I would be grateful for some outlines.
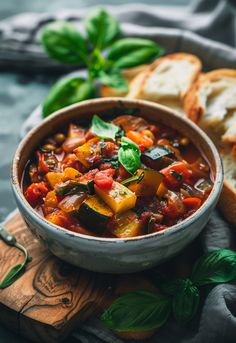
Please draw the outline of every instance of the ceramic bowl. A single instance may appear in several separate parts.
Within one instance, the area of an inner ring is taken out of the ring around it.
[[[122,98],[106,98],[85,101],[68,107],[54,113],[29,132],[19,145],[13,160],[12,167],[11,181],[17,205],[28,227],[39,238],[43,240],[54,255],[72,264],[92,271],[110,273],[124,273],[135,272],[150,268],[165,261],[180,251],[192,241],[200,233],[207,222],[212,211],[216,204],[222,188],[223,175],[220,157],[213,143],[202,130],[189,120],[183,117],[166,107],[146,101],[136,100],[130,100]],[[77,119],[88,120],[95,113],[101,116],[108,112],[112,112],[118,115],[126,113],[135,112],[139,115],[154,122],[161,123],[177,130],[191,139],[209,163],[214,183],[213,188],[206,202],[191,216],[179,223],[163,231],[143,236],[126,239],[106,238],[93,237],[71,232],[49,222],[39,215],[29,204],[24,197],[22,190],[22,181],[27,163],[32,152],[45,137],[57,131],[71,121]]]

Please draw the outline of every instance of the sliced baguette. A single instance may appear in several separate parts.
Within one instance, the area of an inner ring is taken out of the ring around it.
[[[220,199],[219,204],[222,211],[229,222],[236,224],[236,70],[226,69],[218,69],[202,75],[195,83],[185,97],[184,102],[184,109],[189,118],[196,122],[212,139],[220,152],[223,164],[225,177],[223,189]]]
[[[133,80],[130,85],[130,90],[127,97],[132,98],[138,98],[153,101],[165,105],[183,113],[183,104],[182,100],[200,73],[202,68],[201,61],[196,56],[181,52],[162,57],[158,59],[134,79]]]

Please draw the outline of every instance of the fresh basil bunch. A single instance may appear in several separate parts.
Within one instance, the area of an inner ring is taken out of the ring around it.
[[[119,22],[112,16],[102,8],[97,8],[88,14],[85,20],[85,28],[86,38],[79,32],[73,24],[61,21],[50,23],[43,28],[41,36],[41,42],[47,53],[50,57],[61,63],[78,66],[79,65],[85,65],[87,69],[88,75],[87,79],[83,78],[67,77],[61,80],[54,85],[45,100],[43,106],[43,116],[46,117],[54,111],[74,103],[91,98],[96,96],[96,92],[95,81],[114,88],[121,92],[126,92],[128,89],[127,81],[123,76],[121,70],[127,68],[150,62],[161,55],[163,50],[160,46],[153,41],[147,39],[135,38],[120,38],[121,32]]]
[[[179,279],[162,282],[156,286],[161,290],[156,292],[142,291],[130,292],[116,299],[108,309],[103,314],[101,318],[107,327],[115,331],[141,331],[148,330],[160,327],[167,321],[171,313],[178,322],[184,324],[190,321],[194,316],[198,309],[200,298],[200,293],[199,286],[236,281],[236,252],[226,249],[220,249],[202,256],[195,264],[190,278],[186,279]]]

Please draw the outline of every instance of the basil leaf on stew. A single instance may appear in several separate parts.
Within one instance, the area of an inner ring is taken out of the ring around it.
[[[47,117],[49,114],[74,103],[94,97],[96,90],[93,84],[86,80],[78,77],[65,77],[57,82],[51,89],[45,100],[43,104],[43,117]]]
[[[236,279],[236,252],[226,249],[220,249],[215,251],[211,252],[206,255],[201,257],[196,263],[193,269],[191,280],[198,286],[204,285],[212,283],[222,283],[231,281]]]
[[[111,306],[104,312],[101,318],[108,328],[117,331],[140,331],[152,329],[160,327],[166,322],[170,314],[171,308],[171,303],[168,297],[163,295],[158,292],[152,292],[141,290],[139,291],[131,292],[124,295],[115,300]]]
[[[102,84],[116,89],[117,91],[124,92],[124,93],[128,91],[128,85],[127,81],[123,76],[119,70],[112,70],[108,72],[102,71],[102,70],[98,73],[97,78],[97,80]]]
[[[140,155],[141,157],[141,152],[138,146],[131,140],[126,137],[122,137],[120,143],[120,148],[118,152],[118,157],[119,161],[123,166],[129,173],[134,174],[140,166],[141,164]]]
[[[159,57],[163,53],[163,49],[157,44],[151,40],[139,38],[123,38],[112,44],[112,45],[108,50],[107,58],[114,62],[114,68],[128,68],[136,66],[142,64],[151,62],[155,58]]]
[[[120,128],[114,124],[103,121],[99,116],[95,115],[94,115],[92,119],[92,124],[91,129],[90,129],[92,133],[101,138],[106,139],[110,139],[115,140],[116,134],[119,132]]]
[[[112,16],[102,8],[96,8],[88,14],[85,20],[85,28],[87,32],[89,40],[94,46],[100,50],[105,47],[106,47],[119,35],[120,31],[120,27],[118,21]]]
[[[42,31],[41,38],[42,43],[46,51],[50,57],[62,63],[67,64],[81,64],[81,62],[85,63],[87,60],[87,45],[85,40],[72,24],[67,22],[63,22],[57,21],[58,22],[51,23],[45,26]]]
[[[172,302],[173,314],[175,318],[178,322],[183,323],[183,324],[191,320],[195,314],[197,310],[199,305],[199,301],[200,297],[198,288],[188,279],[185,280],[183,279],[179,281],[178,289],[174,294]]]

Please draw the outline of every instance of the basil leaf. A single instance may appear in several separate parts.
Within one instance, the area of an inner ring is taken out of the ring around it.
[[[85,20],[85,28],[87,32],[89,39],[93,46],[101,50],[102,48],[106,47],[119,35],[120,31],[120,27],[118,21],[112,16],[103,9],[101,8],[97,8],[89,13]]]
[[[109,71],[109,73],[101,70],[98,75],[97,78],[97,79],[101,84],[112,87],[121,92],[128,92],[128,85],[127,81],[123,76],[120,71],[117,70]]]
[[[178,286],[178,291],[175,292],[172,303],[173,313],[174,316],[177,321],[181,323],[185,323],[191,320],[196,313],[197,310],[199,305],[199,301],[200,297],[198,288],[188,279],[184,280],[180,280],[180,282]]]
[[[160,327],[166,322],[170,314],[171,306],[170,299],[166,296],[163,295],[158,292],[154,292],[144,291],[140,290],[140,291],[131,292],[124,295],[115,300],[111,306],[104,312],[101,318],[107,327],[113,330],[122,332],[127,331],[139,331],[148,330]]]
[[[46,117],[52,113],[58,110],[67,106],[78,102],[84,100],[94,97],[96,89],[92,83],[84,79],[77,77],[65,77],[57,82],[52,88],[44,101],[43,106],[43,117]]]
[[[133,141],[126,137],[122,137],[120,142],[120,146],[121,146],[118,152],[118,158],[120,163],[125,167],[128,172],[129,170],[133,174],[135,173],[141,164],[140,155],[141,157],[141,152],[137,144],[133,142]]]
[[[101,138],[106,139],[110,139],[115,140],[116,135],[119,131],[120,130],[119,127],[111,123],[106,122],[102,120],[99,116],[95,115],[94,115],[92,119],[92,124],[91,129],[90,129],[92,133]]]
[[[193,269],[191,279],[194,284],[199,286],[214,283],[222,283],[231,281],[236,279],[236,252],[226,249],[220,249],[215,251],[211,252],[206,255],[201,257],[196,263]]]
[[[43,28],[41,36],[41,41],[46,51],[50,57],[62,63],[67,64],[81,64],[81,62],[86,63],[87,59],[87,48],[85,39],[81,35],[76,29],[73,25],[67,22],[62,22],[58,21],[47,25]]]
[[[107,53],[107,58],[114,62],[114,67],[119,68],[128,68],[136,66],[142,64],[151,62],[155,58],[159,57],[163,53],[163,49],[153,41],[151,40],[139,38],[124,38],[115,42],[109,49]]]
[[[122,137],[120,142],[120,146],[121,146],[118,152],[118,160],[129,173],[134,174],[140,166],[141,165],[141,161],[140,159],[141,153],[139,148],[136,144],[126,137]]]
[[[24,270],[24,264],[18,264],[11,269],[3,280],[0,285],[0,289],[3,289],[8,287],[16,281],[22,274]]]

